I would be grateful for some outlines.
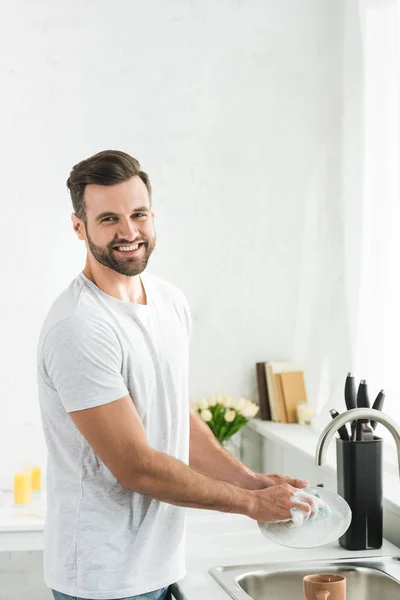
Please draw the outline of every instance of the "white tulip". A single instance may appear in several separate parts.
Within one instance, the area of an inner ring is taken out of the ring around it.
[[[234,410],[230,410],[226,412],[224,416],[225,420],[230,423],[231,422],[233,422],[236,416],[236,411]]]
[[[211,411],[207,409],[203,409],[200,414],[202,419],[206,422],[208,422],[212,420],[212,415]]]
[[[240,412],[244,417],[248,419],[254,417],[257,413],[259,410],[259,406],[254,403],[251,401],[247,401],[247,403],[240,411]]]
[[[205,398],[200,398],[198,401],[198,407],[203,410],[208,409],[209,405]]]
[[[244,406],[240,412],[241,412],[242,416],[246,417],[244,418],[248,418],[252,417],[253,409],[254,411],[253,406],[252,406],[248,404]]]
[[[252,412],[250,416],[253,417],[257,414],[259,410],[259,406],[254,403],[253,402]]]
[[[224,405],[224,398],[223,394],[219,393],[218,393],[214,395],[214,398],[215,404]]]
[[[235,409],[238,411],[241,411],[246,405],[246,399],[242,397],[241,397],[236,401],[235,405]]]
[[[224,395],[223,404],[226,408],[233,408],[235,404],[234,399],[227,395]]]
[[[217,403],[217,401],[216,396],[211,396],[209,399],[209,406],[213,406],[212,407],[216,405]]]

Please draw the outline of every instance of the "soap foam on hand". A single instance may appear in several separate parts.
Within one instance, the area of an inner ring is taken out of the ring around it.
[[[305,548],[316,547],[336,541],[347,529],[351,521],[351,511],[346,501],[339,495],[323,488],[298,490],[291,497],[291,501],[305,505],[303,510],[299,507],[294,507],[290,510],[291,518],[283,521],[267,522],[258,522],[261,533],[270,540],[282,545],[294,548]]]
[[[291,502],[311,502],[311,511],[309,503],[307,504],[308,510],[305,512],[299,508],[294,507],[290,510],[292,517],[288,522],[291,526],[300,527],[308,520],[313,521],[327,518],[330,514],[330,509],[315,491],[308,493],[299,490],[294,493],[291,498]]]
[[[289,499],[294,503],[304,505],[304,510],[296,506],[290,509],[291,517],[290,519],[270,522],[272,524],[284,524],[284,527],[301,527],[305,522],[309,520],[313,521],[328,517],[330,513],[330,509],[320,497],[316,491],[306,492],[302,490],[297,490]]]

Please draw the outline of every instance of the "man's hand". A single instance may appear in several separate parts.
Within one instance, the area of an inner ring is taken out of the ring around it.
[[[310,515],[313,507],[312,501],[312,497],[303,501],[294,501],[293,496],[296,490],[293,486],[285,484],[271,486],[269,489],[265,489],[254,491],[251,496],[252,502],[249,507],[248,516],[256,520],[267,522],[285,520],[291,519],[291,509],[297,508],[306,513],[308,519]]]
[[[252,489],[257,490],[279,485],[287,484],[295,488],[302,489],[308,487],[309,482],[305,480],[297,479],[284,475],[280,474],[264,474],[254,473]]]

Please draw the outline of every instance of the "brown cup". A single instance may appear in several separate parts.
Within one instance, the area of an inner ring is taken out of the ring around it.
[[[340,575],[332,574],[315,574],[304,577],[303,581],[304,599],[307,600],[346,600],[346,578]]]

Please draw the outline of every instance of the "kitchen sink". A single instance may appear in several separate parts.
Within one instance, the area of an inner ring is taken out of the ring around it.
[[[347,581],[347,599],[352,600],[400,600],[400,556],[377,556],[362,558],[300,561],[274,564],[258,564],[238,566],[218,567],[210,569],[210,573],[232,598],[236,600],[303,600],[303,577],[313,573],[333,573],[345,576]]]

